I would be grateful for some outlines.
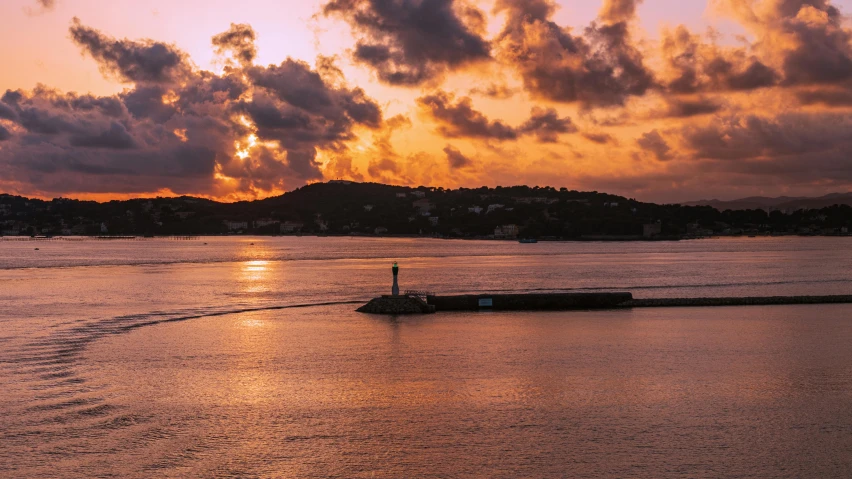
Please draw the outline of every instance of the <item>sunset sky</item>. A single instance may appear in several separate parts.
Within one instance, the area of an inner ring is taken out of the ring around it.
[[[606,0],[602,2],[535,0],[324,0],[313,1],[225,0],[3,0],[0,11],[0,192],[30,196],[104,199],[189,194],[229,201],[267,197],[313,182],[339,178],[417,186],[469,187],[523,184],[603,191],[658,202],[766,195],[818,195],[852,190],[852,26],[845,15],[852,11],[852,0]]]

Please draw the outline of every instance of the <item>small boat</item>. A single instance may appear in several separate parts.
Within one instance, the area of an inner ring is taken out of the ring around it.
[[[538,240],[533,238],[528,238],[526,239],[521,239],[520,238],[519,243],[524,244],[533,244],[538,243]]]

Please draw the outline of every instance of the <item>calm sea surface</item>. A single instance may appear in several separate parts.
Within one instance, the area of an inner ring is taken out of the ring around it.
[[[852,238],[774,238],[713,240],[671,243],[538,243],[304,237],[300,238],[208,238],[192,241],[0,241],[0,477],[290,477],[294,478],[515,477],[852,477],[852,305],[653,309],[596,312],[443,314],[395,319],[354,313],[357,303],[390,290],[390,262],[399,260],[401,287],[443,293],[625,290],[639,297],[852,294]]]

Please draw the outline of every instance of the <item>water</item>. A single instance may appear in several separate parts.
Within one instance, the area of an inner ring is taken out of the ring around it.
[[[722,296],[796,294],[852,294],[852,257],[843,238],[771,238],[662,243],[579,243],[519,245],[515,243],[306,237],[302,238],[216,238],[193,241],[0,242],[0,477],[852,477],[852,306],[843,305],[541,313],[450,314],[392,319],[353,313],[354,305],[388,289],[390,262],[401,261],[401,287],[455,293],[482,291],[628,290],[638,297]]]

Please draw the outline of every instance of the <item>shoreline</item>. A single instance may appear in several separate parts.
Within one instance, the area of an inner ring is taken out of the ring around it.
[[[68,236],[0,236],[0,241],[134,241],[162,239],[169,240],[194,241],[210,238],[319,238],[359,238],[382,239],[418,239],[468,241],[488,241],[518,243],[519,239],[479,237],[453,237],[410,235],[323,234],[281,235],[246,234],[196,234],[191,235],[170,235],[155,236],[133,235]],[[852,234],[764,234],[760,235],[718,235],[698,237],[688,236],[671,236],[651,238],[592,236],[576,238],[537,239],[537,243],[646,243],[673,242],[702,240],[787,238],[791,237],[800,238],[852,238]]]

